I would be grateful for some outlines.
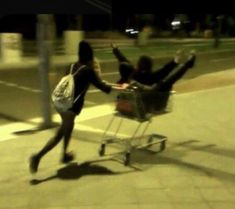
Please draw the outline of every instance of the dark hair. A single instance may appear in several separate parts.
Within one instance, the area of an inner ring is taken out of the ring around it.
[[[80,62],[84,64],[89,62],[93,61],[94,56],[93,54],[93,50],[89,43],[85,41],[81,41],[79,44],[78,54],[79,60]]]
[[[153,63],[152,58],[148,56],[143,55],[143,56],[140,57],[137,63],[137,71],[142,72],[151,72]]]

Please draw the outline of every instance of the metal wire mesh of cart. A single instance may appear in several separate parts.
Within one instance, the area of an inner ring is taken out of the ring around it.
[[[172,111],[173,103],[173,93],[175,92],[160,92],[156,90],[142,90],[137,87],[133,86],[130,88],[128,88],[119,93],[117,97],[116,104],[116,110],[119,115],[140,121],[145,121],[150,119],[153,115],[166,113]]]
[[[135,86],[131,86],[126,89],[120,92],[116,100],[116,112],[111,119],[109,124],[104,132],[103,137],[99,151],[99,155],[101,156],[105,155],[106,145],[111,144],[119,144],[125,147],[122,152],[123,160],[124,165],[130,165],[131,151],[135,149],[149,148],[158,143],[161,152],[165,149],[167,137],[156,133],[145,135],[146,131],[150,123],[153,116],[169,112],[172,110],[173,102],[172,96],[172,92],[160,92],[155,89],[153,90],[144,90],[139,88]],[[124,119],[137,120],[138,124],[133,133],[128,137],[123,138],[118,136]],[[111,135],[107,134],[113,125],[115,118],[120,119],[115,131],[112,133],[115,133]],[[142,125],[145,127],[142,129]]]

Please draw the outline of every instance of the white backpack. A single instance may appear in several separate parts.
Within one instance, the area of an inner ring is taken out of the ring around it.
[[[52,100],[54,105],[57,110],[62,111],[66,111],[73,106],[73,105],[81,95],[80,93],[74,100],[75,84],[74,79],[74,75],[76,75],[80,69],[81,69],[86,66],[84,65],[83,65],[74,73],[72,73],[73,68],[74,64],[71,64],[70,71],[70,73],[62,78],[58,84],[56,86],[52,94]]]

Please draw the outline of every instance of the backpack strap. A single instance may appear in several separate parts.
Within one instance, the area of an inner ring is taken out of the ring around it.
[[[74,104],[86,90],[85,88],[74,100]],[[78,70],[74,73],[72,74],[73,76],[77,74],[82,68],[86,67],[86,65],[81,65],[83,66],[80,66]]]
[[[71,64],[70,69],[70,74],[74,74],[72,73],[74,65],[74,64]]]
[[[73,71],[74,64],[71,64],[70,71],[70,75],[71,73],[74,77],[82,68],[86,67],[86,65],[83,65],[78,68],[76,72],[73,73],[72,71]]]

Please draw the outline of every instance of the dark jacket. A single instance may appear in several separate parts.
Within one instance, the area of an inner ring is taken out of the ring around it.
[[[130,80],[134,80],[142,84],[147,85],[152,85],[161,82],[178,64],[174,62],[174,60],[173,59],[169,61],[169,62],[159,69],[155,70],[151,72],[144,72],[140,70],[135,69],[134,66],[124,55],[118,48],[113,48],[113,53],[120,63],[119,70],[121,78],[118,82],[119,83],[130,82]]]
[[[81,65],[81,64],[77,62],[77,63],[74,64],[72,72],[74,73],[79,69],[79,72],[74,75],[75,87],[75,92],[74,96],[75,100],[79,95],[79,97],[70,110],[71,110],[77,114],[79,114],[82,108],[84,103],[84,99],[87,91],[90,85],[91,84],[92,84],[97,88],[106,93],[110,93],[111,89],[112,89],[111,85],[108,84],[99,77],[97,75],[92,67],[86,65],[85,67],[79,68]],[[66,73],[69,73],[70,69],[69,71],[68,69]]]

